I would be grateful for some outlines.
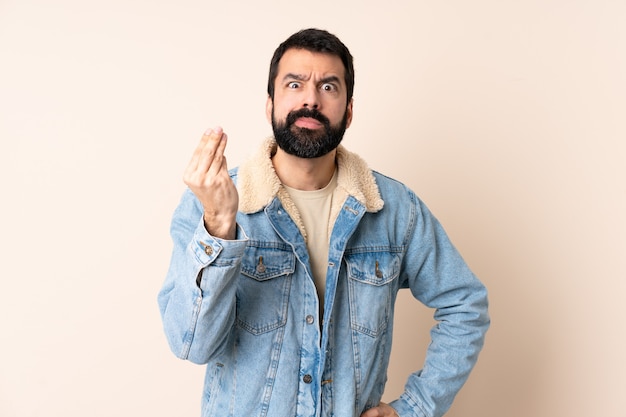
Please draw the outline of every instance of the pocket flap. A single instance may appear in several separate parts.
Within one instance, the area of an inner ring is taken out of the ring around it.
[[[294,273],[295,269],[295,256],[288,246],[282,247],[275,245],[269,247],[264,245],[254,244],[247,247],[242,260],[242,264],[241,273],[258,281],[263,281]]]
[[[368,284],[377,286],[384,285],[398,276],[400,269],[400,259],[399,255],[389,252],[361,252],[351,254],[346,256],[346,261],[348,276],[352,279]]]

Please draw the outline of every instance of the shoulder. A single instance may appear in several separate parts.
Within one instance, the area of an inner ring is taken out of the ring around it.
[[[387,205],[389,199],[394,197],[401,198],[417,199],[415,193],[406,185],[400,181],[374,170],[371,171],[374,177],[382,197]]]

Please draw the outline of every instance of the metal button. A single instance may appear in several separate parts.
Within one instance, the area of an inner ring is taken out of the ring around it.
[[[213,248],[205,243],[201,241],[200,244],[203,246],[205,254],[209,256],[213,254]]]
[[[263,258],[261,255],[259,258],[259,261],[256,267],[256,271],[259,273],[264,273],[266,270],[266,268],[263,262]]]
[[[314,322],[314,317],[311,315],[307,315],[306,318],[306,323],[309,324],[313,324]]]
[[[383,278],[383,274],[381,270],[380,272],[379,266],[379,262],[377,260],[375,263],[375,273],[376,277],[380,279]]]
[[[312,376],[309,374],[307,374],[303,376],[303,382],[308,383],[306,384],[310,384],[312,381]]]

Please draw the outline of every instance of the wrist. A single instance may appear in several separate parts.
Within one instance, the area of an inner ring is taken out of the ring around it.
[[[204,225],[206,230],[211,236],[222,239],[227,240],[234,240],[236,237],[236,221],[221,221],[209,215],[205,212],[203,217]]]

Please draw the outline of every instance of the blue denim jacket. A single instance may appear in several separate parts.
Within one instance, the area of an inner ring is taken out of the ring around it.
[[[240,191],[237,240],[226,241],[210,236],[203,225],[201,204],[188,189],[174,214],[171,229],[174,245],[170,268],[158,298],[165,331],[172,350],[180,358],[207,366],[202,401],[202,416],[266,417],[355,417],[378,404],[384,391],[391,348],[395,300],[400,289],[409,289],[417,300],[434,309],[437,323],[430,332],[432,338],[423,369],[411,374],[401,397],[391,403],[401,417],[441,416],[446,412],[476,362],[489,323],[486,290],[454,248],[440,224],[410,189],[394,180],[369,170],[360,158],[340,147],[337,154],[338,184],[347,195],[337,212],[330,241],[324,313],[320,313],[302,226],[292,204],[273,171],[269,157],[275,144],[270,138],[255,159],[230,172]]]

